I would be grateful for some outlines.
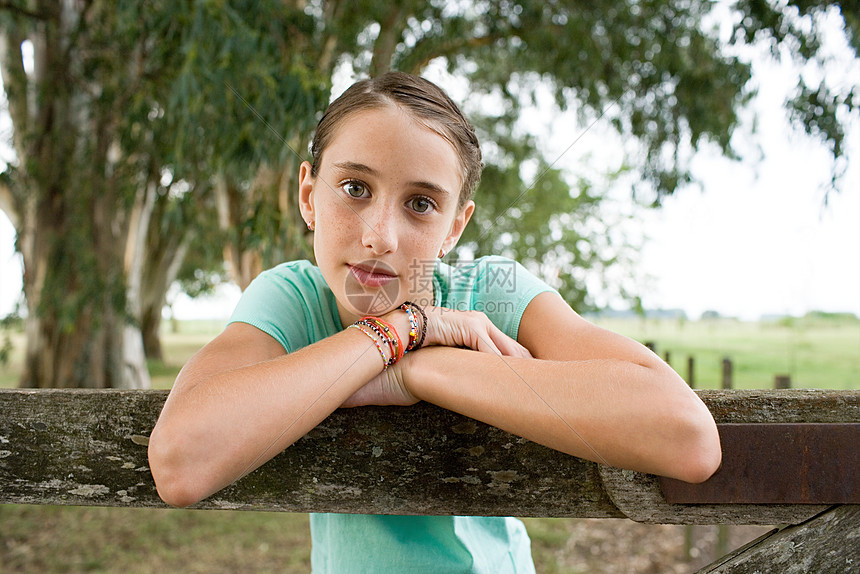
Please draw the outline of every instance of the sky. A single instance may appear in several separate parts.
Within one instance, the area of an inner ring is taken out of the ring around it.
[[[750,135],[744,127],[735,136],[745,161],[736,163],[713,152],[698,153],[693,162],[693,174],[702,180],[702,190],[687,189],[668,199],[662,209],[649,212],[641,218],[651,238],[644,251],[642,265],[654,278],[654,289],[643,298],[646,307],[681,307],[694,317],[707,309],[747,319],[770,314],[798,316],[813,310],[860,313],[860,123],[855,116],[846,139],[850,161],[835,191],[826,192],[831,177],[832,161],[823,145],[790,127],[781,103],[798,78],[791,66],[771,63],[757,66],[760,93],[755,105],[759,133]],[[860,66],[852,61],[841,73],[843,80],[858,83]]]
[[[641,295],[646,308],[681,309],[694,319],[706,310],[751,321],[767,315],[800,315],[813,310],[860,313],[860,121],[853,121],[847,140],[849,163],[836,191],[830,192],[825,203],[825,189],[831,174],[831,161],[824,146],[790,128],[781,104],[796,81],[798,71],[787,64],[755,63],[754,76],[759,85],[759,95],[733,141],[744,160],[732,162],[707,146],[693,157],[692,172],[701,185],[680,190],[666,199],[659,210],[635,208],[628,190],[616,191],[615,200],[625,212],[634,213],[629,232],[647,237],[636,270]],[[557,129],[569,119],[555,117],[548,121],[540,116],[534,122],[547,121],[547,157],[558,159],[558,165],[575,169],[586,156],[600,159],[601,153],[612,155],[619,145],[605,131]],[[10,311],[21,293],[21,258],[14,253],[14,230],[5,215],[0,211],[0,318]],[[227,286],[216,297],[194,302],[178,295],[174,309],[178,318],[226,318],[238,297],[238,289]],[[860,75],[858,63],[843,60],[844,68],[833,73],[839,81],[855,81]],[[753,113],[757,130],[752,133]]]

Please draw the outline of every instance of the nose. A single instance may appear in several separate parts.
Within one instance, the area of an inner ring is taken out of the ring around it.
[[[363,210],[363,221],[362,244],[371,250],[373,255],[379,255],[395,251],[397,247],[397,224],[393,207],[380,202],[369,209]]]

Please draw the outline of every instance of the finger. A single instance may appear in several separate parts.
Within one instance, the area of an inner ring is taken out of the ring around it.
[[[491,335],[497,348],[498,348],[502,355],[515,357],[528,358],[532,358],[532,356],[528,349],[493,326],[494,333],[492,330]]]
[[[478,330],[478,345],[476,350],[490,352],[505,356],[509,356],[525,358],[532,358],[530,352],[523,346],[500,330],[488,321],[486,326],[486,330],[483,334]]]
[[[527,358],[532,358],[531,354],[525,347],[502,331],[484,315],[482,315],[482,322],[487,334],[492,342],[492,345],[500,355]]]
[[[496,344],[491,334],[488,332],[481,333],[480,331],[475,331],[474,334],[475,342],[469,346],[480,352],[487,352],[499,355],[505,354]]]

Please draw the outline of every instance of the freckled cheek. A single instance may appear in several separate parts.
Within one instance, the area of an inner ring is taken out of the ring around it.
[[[410,250],[417,259],[435,259],[439,248],[442,242],[442,238],[438,238],[433,234],[424,231],[417,231],[410,234],[408,242],[410,246]]]
[[[329,237],[334,236],[341,237],[345,234],[354,234],[360,232],[361,219],[355,212],[342,202],[335,201],[327,204],[324,209],[318,212],[317,223],[317,227]]]

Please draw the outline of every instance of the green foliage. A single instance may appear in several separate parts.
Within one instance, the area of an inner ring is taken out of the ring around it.
[[[618,262],[629,250],[626,245],[614,245],[615,238],[601,218],[602,199],[585,178],[579,178],[572,187],[562,172],[546,163],[530,138],[516,138],[502,132],[504,124],[483,117],[480,130],[491,133],[484,139],[492,142],[493,160],[486,165],[476,197],[476,211],[460,242],[476,256],[502,254],[521,262],[537,274],[554,283],[566,300],[577,309],[588,310],[594,307],[586,281],[588,272],[598,272]],[[528,180],[523,176],[526,169],[534,173]]]
[[[181,57],[179,72],[165,105],[166,129],[176,136],[175,145],[178,162],[203,162],[209,174],[225,169],[240,180],[252,177],[256,166],[262,163],[277,165],[289,154],[302,151],[289,149],[288,141],[294,134],[310,131],[315,123],[317,111],[325,106],[331,77],[313,68],[311,60],[305,58],[300,45],[313,28],[312,18],[303,11],[280,2],[226,2],[213,0],[189,3],[173,26],[179,38]]]
[[[430,63],[441,64],[468,84],[469,103],[502,102],[495,115],[482,109],[474,117],[485,144],[487,166],[473,223],[462,242],[476,254],[499,252],[511,255],[559,286],[570,302],[583,310],[595,304],[589,270],[603,276],[631,260],[635,251],[605,222],[605,190],[621,173],[590,179],[558,171],[520,121],[524,107],[537,104],[538,86],[550,88],[559,109],[575,111],[583,126],[603,116],[625,144],[617,151],[624,175],[634,174],[636,195],[654,203],[691,181],[689,161],[698,148],[710,142],[732,156],[731,140],[741,110],[754,94],[743,47],[766,43],[777,56],[820,65],[829,61],[821,49],[826,15],[841,22],[856,56],[858,48],[858,2],[740,0],[727,8],[734,28],[727,34],[713,18],[713,2],[680,0],[610,0],[598,4],[572,0],[477,0],[455,3],[434,0],[281,2],[274,0],[156,0],[146,3],[96,1],[76,4],[65,11],[56,3],[5,2],[0,10],[0,32],[14,50],[27,38],[41,36],[38,74],[28,78],[20,54],[3,63],[3,78],[20,163],[0,173],[0,185],[10,192],[20,222],[27,206],[38,205],[44,276],[39,307],[61,332],[72,330],[110,320],[105,314],[125,312],[128,287],[122,264],[122,226],[147,185],[159,188],[148,238],[151,253],[170,255],[185,244],[190,254],[180,275],[190,292],[203,293],[222,277],[224,244],[269,264],[310,253],[295,207],[293,178],[338,71],[351,68],[358,77],[394,68],[420,74]],[[858,85],[838,86],[805,74],[787,108],[796,124],[828,145],[839,167],[845,165],[845,126],[857,115]],[[258,182],[264,167],[282,175],[276,184]],[[151,264],[144,273],[165,278],[164,267]],[[215,202],[217,183],[225,184],[231,193]]]
[[[737,122],[737,111],[749,97],[744,90],[750,75],[749,66],[724,54],[713,32],[700,25],[711,6],[704,2],[631,2],[620,0],[608,3],[556,2],[487,3],[487,19],[494,23],[488,34],[493,40],[481,43],[473,53],[474,62],[468,75],[474,84],[489,92],[501,86],[503,94],[515,95],[535,87],[532,71],[554,87],[557,104],[563,109],[576,109],[583,121],[600,116],[613,105],[609,118],[619,133],[640,143],[642,158],[630,158],[644,183],[660,195],[673,192],[690,178],[682,149],[686,145],[697,147],[704,140],[716,141],[725,152],[729,152],[729,138]],[[518,100],[508,97],[516,107]]]
[[[833,56],[821,50],[824,34],[828,31],[825,25],[827,15],[842,20],[846,39],[856,58],[860,52],[860,3],[853,1],[834,3],[817,0],[793,0],[786,3],[774,3],[757,0],[740,0],[735,7],[741,18],[734,31],[734,39],[737,44],[751,44],[755,42],[768,42],[774,57],[791,59],[802,64],[809,62],[822,70],[832,62]],[[848,79],[835,86],[825,77],[813,81],[800,74],[794,95],[785,103],[795,126],[819,140],[829,148],[836,161],[832,181],[832,190],[847,166],[844,144],[846,123],[851,116],[856,116],[860,107],[860,81]]]
[[[11,332],[20,330],[22,321],[20,316],[17,311],[16,310],[4,317],[0,318],[0,366],[4,367],[8,366],[13,349],[13,345],[11,337]]]

